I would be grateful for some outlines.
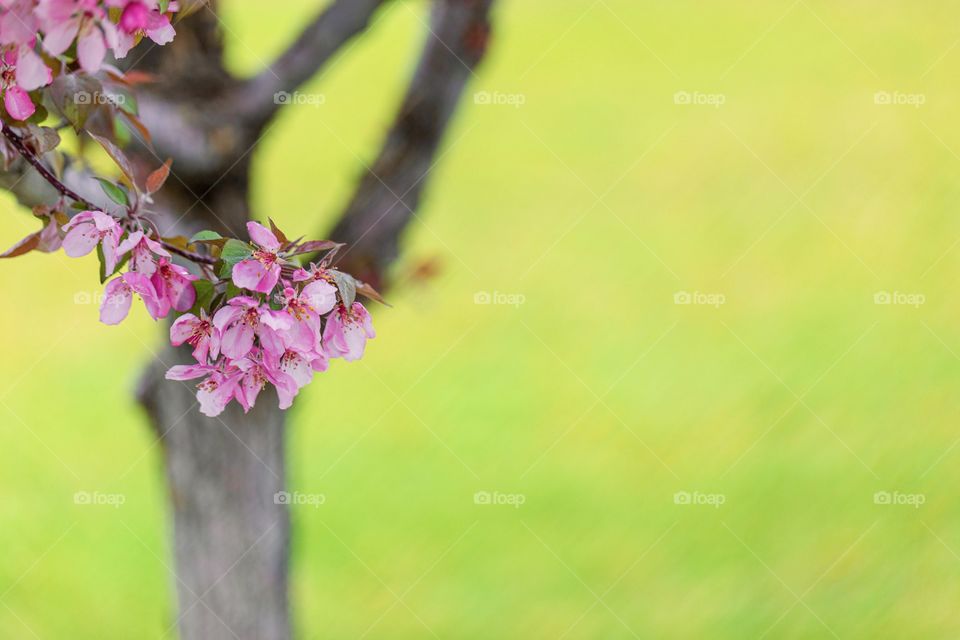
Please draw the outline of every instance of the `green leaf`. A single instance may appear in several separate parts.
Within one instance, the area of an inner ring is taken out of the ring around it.
[[[129,201],[126,192],[119,186],[107,180],[98,177],[96,179],[100,184],[103,191],[111,200],[123,206],[129,206]]]
[[[357,291],[357,280],[348,274],[335,270],[329,270],[329,273],[333,276],[339,292],[341,300],[345,306],[350,309],[355,299]]]
[[[135,96],[131,93],[124,91],[115,96],[117,105],[120,110],[135,116],[139,115],[139,110],[138,103]]]
[[[170,0],[160,0],[159,5],[159,12],[162,13],[166,13],[167,11],[169,6]]]
[[[239,240],[231,238],[223,246],[220,256],[223,261],[231,264],[235,264],[250,257],[253,253],[253,248],[248,244]]]
[[[215,286],[211,281],[204,279],[199,279],[192,283],[196,293],[196,300],[193,311],[195,315],[199,315],[200,310],[209,308],[215,294]]]
[[[106,263],[102,248],[102,243],[97,243],[97,255],[99,262],[99,273],[101,285],[103,284],[111,277],[125,266],[129,260],[133,252],[129,252],[120,259],[112,271],[108,273],[106,270]]]
[[[106,268],[105,259],[102,248],[102,244],[98,243],[96,247],[97,255],[99,262],[99,273],[100,283],[104,284],[109,276],[106,272]]]
[[[129,144],[132,139],[132,133],[128,125],[121,119],[118,118],[113,120],[113,130],[114,136],[120,145],[125,146]]]
[[[193,244],[199,242],[219,240],[223,238],[219,233],[209,230],[205,230],[197,233],[189,239],[189,244]]]
[[[233,267],[238,263],[250,257],[253,252],[253,248],[248,244],[232,238],[226,241],[221,251],[220,257],[222,264],[219,272],[219,276],[226,279],[231,277]]]

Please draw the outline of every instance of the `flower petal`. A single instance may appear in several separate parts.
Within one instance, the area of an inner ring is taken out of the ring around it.
[[[235,323],[223,333],[221,343],[221,351],[227,356],[233,359],[242,358],[248,354],[252,348],[255,334],[253,328],[245,322]]]
[[[36,110],[36,108],[27,92],[23,88],[14,85],[7,88],[4,95],[4,105],[7,112],[10,116],[16,120],[25,120],[31,116]]]
[[[173,346],[180,346],[191,337],[196,326],[200,322],[198,318],[192,314],[185,314],[172,323],[170,330],[170,341]]]
[[[89,73],[96,73],[100,68],[106,54],[106,46],[103,35],[99,28],[93,25],[89,25],[81,34],[77,46],[77,53],[78,59],[83,70]]]
[[[52,81],[52,71],[44,64],[42,59],[32,49],[22,48],[18,57],[16,69],[16,79],[17,85],[27,91],[32,91],[48,84]]]
[[[255,243],[259,246],[272,251],[276,251],[280,249],[281,244],[273,233],[262,225],[253,221],[247,222],[247,229],[251,239]]]
[[[300,297],[306,300],[307,302],[318,314],[323,315],[333,309],[337,299],[337,289],[329,283],[324,281],[315,281],[305,286],[302,291]]]
[[[238,287],[250,290],[257,291],[262,278],[266,275],[267,271],[263,264],[256,260],[250,259],[242,261],[234,266],[232,273],[232,281]]]
[[[66,254],[70,257],[81,257],[87,255],[92,251],[99,241],[99,235],[94,225],[89,223],[78,225],[69,230],[64,239],[62,246]]]
[[[43,40],[43,48],[50,54],[54,56],[58,56],[63,53],[69,48],[76,36],[79,28],[79,19],[72,19],[65,22],[59,22],[46,30]]]
[[[116,325],[126,318],[129,313],[132,301],[132,290],[122,277],[115,279],[108,283],[105,289],[105,296],[100,308],[100,321],[108,325]]]

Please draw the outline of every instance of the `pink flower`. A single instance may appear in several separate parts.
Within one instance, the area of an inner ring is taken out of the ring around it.
[[[156,291],[161,307],[161,317],[165,317],[171,308],[179,312],[187,311],[193,306],[196,300],[196,291],[191,283],[199,278],[182,267],[170,262],[165,258],[160,258],[156,265],[155,271],[151,277],[151,281]]]
[[[168,380],[189,380],[207,376],[205,380],[197,385],[197,399],[200,404],[200,412],[210,417],[215,417],[220,415],[230,401],[239,395],[240,385],[244,372],[233,364],[222,363],[217,366],[212,366],[203,364],[193,365],[180,365],[172,367],[165,376]]]
[[[149,279],[144,275],[134,272],[127,272],[108,283],[105,289],[105,296],[100,309],[100,319],[104,324],[111,325],[119,324],[129,313],[134,292],[141,296],[151,316],[156,319],[160,316],[157,295]]]
[[[186,314],[177,319],[172,325],[170,331],[170,338],[172,346],[180,346],[186,342],[194,347],[192,355],[200,364],[207,364],[209,357],[218,358],[220,347],[220,333],[212,324],[205,311],[201,309],[201,314],[199,318],[192,314]]]
[[[359,359],[364,354],[366,340],[376,336],[369,314],[362,304],[354,302],[350,311],[341,305],[332,313],[328,316],[323,335],[323,347],[327,356],[331,358],[341,357],[345,360],[350,361]]]
[[[315,264],[311,263],[309,269],[299,268],[293,272],[292,279],[296,282],[301,282],[311,280],[326,280],[328,276],[326,269],[320,267]]]
[[[304,352],[288,347],[279,356],[265,351],[263,358],[263,365],[273,374],[283,374],[289,377],[295,384],[298,390],[310,383],[315,372],[325,371],[328,367],[328,360],[323,353],[316,353]]]
[[[223,354],[233,359],[245,358],[253,348],[254,338],[259,336],[264,343],[264,348],[276,353],[282,353],[283,345],[277,338],[276,332],[281,332],[290,328],[291,322],[284,314],[260,307],[260,303],[255,299],[245,296],[239,296],[229,300],[228,304],[217,311],[213,318],[213,325],[221,334],[221,350]]]
[[[77,38],[77,58],[82,69],[88,73],[95,73],[100,69],[109,46],[116,49],[117,41],[116,27],[108,20],[107,13],[99,6],[97,0],[41,0],[36,12],[40,20],[44,34],[43,47],[50,55],[61,56]]]
[[[247,228],[251,238],[258,247],[253,253],[251,257],[240,262],[234,266],[232,273],[233,283],[238,287],[262,293],[270,293],[278,282],[281,272],[280,260],[277,254],[281,245],[273,233],[258,223],[252,221],[247,223]]]
[[[25,120],[32,116],[36,109],[28,93],[18,86],[8,86],[4,92],[4,106],[8,114],[16,120]]]
[[[115,54],[118,58],[123,58],[136,42],[136,36],[141,35],[148,37],[156,44],[163,45],[172,41],[175,36],[175,31],[168,16],[160,12],[157,0],[122,0],[120,6],[125,2],[119,23],[120,28],[117,34],[117,43],[114,48]],[[171,2],[168,9],[173,12],[177,9],[176,3]]]
[[[243,359],[236,363],[239,368],[244,371],[237,398],[246,413],[253,407],[259,394],[268,382],[276,387],[278,395],[280,409],[286,409],[290,407],[300,388],[291,376],[280,370],[266,366],[262,361],[250,359]]]
[[[315,352],[319,349],[321,326],[321,316],[329,312],[337,302],[337,289],[325,281],[314,281],[304,287],[298,294],[295,289],[288,287],[284,289],[285,303],[284,310],[292,321],[292,326],[288,333],[284,335],[284,341],[286,345],[291,345],[303,352]]]
[[[130,261],[131,269],[148,276],[152,275],[157,271],[156,256],[160,256],[170,259],[170,255],[160,244],[147,236],[141,231],[136,231],[129,234],[127,238],[119,245],[117,251],[118,259],[127,253],[132,252]]]
[[[35,4],[34,0],[3,0],[0,4],[0,42],[9,44],[30,45],[34,44],[38,27],[34,14]]]
[[[4,90],[4,106],[13,119],[25,120],[34,114],[36,107],[27,93],[50,83],[52,79],[51,71],[28,44],[17,47],[7,48],[0,57],[0,82]]]
[[[66,254],[71,257],[79,257],[89,254],[99,243],[102,248],[105,264],[105,268],[108,275],[113,273],[116,267],[118,256],[118,244],[123,230],[114,218],[102,212],[96,211],[84,211],[74,216],[63,228],[66,233],[62,246]]]

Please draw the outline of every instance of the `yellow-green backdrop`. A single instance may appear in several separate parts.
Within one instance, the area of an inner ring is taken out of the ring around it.
[[[410,230],[389,309],[377,310],[377,337],[360,363],[337,363],[302,394],[291,414],[291,490],[324,495],[324,505],[295,507],[291,591],[300,638],[952,638],[960,634],[960,512],[957,507],[960,390],[960,91],[960,7],[948,2],[504,0],[497,12],[494,45],[452,127],[422,212]],[[141,311],[120,328],[97,324],[95,260],[35,255],[0,264],[0,331],[0,637],[151,639],[169,633],[175,614],[160,452],[131,396],[139,370],[164,338]],[[424,36],[425,4],[399,1],[307,91],[323,93],[324,104],[289,106],[262,144],[256,166],[256,211],[299,233],[322,229],[334,219],[392,116]],[[252,73],[272,57],[318,7],[312,0],[224,1],[232,67]],[[1,239],[9,244],[32,228],[30,217],[5,198]],[[76,492],[121,495],[120,506],[76,504]],[[426,260],[441,267],[434,279],[410,278]]]

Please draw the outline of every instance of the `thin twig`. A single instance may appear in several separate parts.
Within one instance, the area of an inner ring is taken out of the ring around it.
[[[5,123],[2,123],[2,133],[22,157],[50,184],[63,196],[72,200],[87,209],[97,209],[97,207],[72,190],[56,177],[27,146],[22,138]],[[181,248],[162,239],[155,230],[148,233],[162,246],[172,253],[199,264],[211,265],[216,264],[217,260],[210,256],[206,256]]]

